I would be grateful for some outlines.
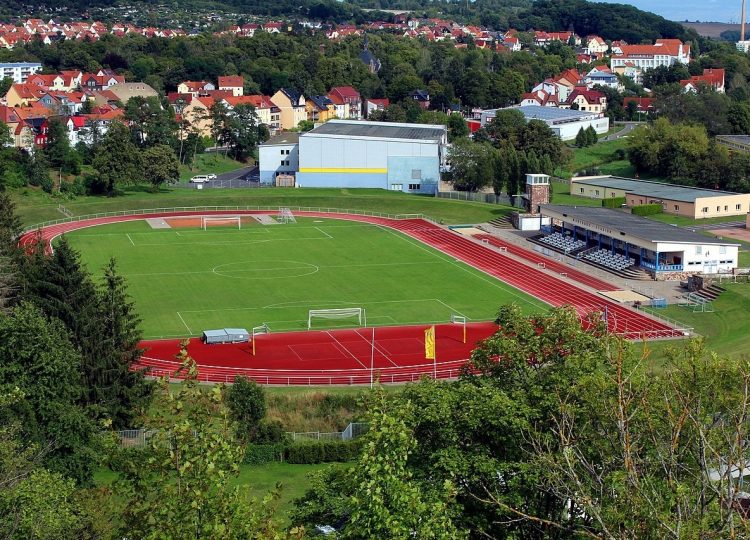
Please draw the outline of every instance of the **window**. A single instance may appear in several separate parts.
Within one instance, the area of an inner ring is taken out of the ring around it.
[[[600,195],[600,191],[599,190],[595,190],[595,195],[598,196]]]
[[[403,185],[401,184],[391,184],[391,190],[398,191],[403,191]]]
[[[410,191],[420,190],[421,186],[417,183],[418,184],[409,184],[408,187]]]
[[[702,246],[695,246],[695,254],[698,255],[702,255]]]
[[[728,211],[728,206],[726,205],[725,204],[724,209],[725,212]]]
[[[580,192],[583,193],[584,193],[584,188],[580,188]]]
[[[412,169],[411,174],[411,179],[416,180],[421,180],[422,176],[421,175],[421,169]]]
[[[707,213],[708,211],[708,207],[703,207],[702,210],[703,213]]]
[[[679,205],[674,205],[674,209],[675,211],[679,211]]]
[[[282,149],[280,152],[281,155],[284,155],[285,151]]]
[[[741,210],[741,204],[737,204],[736,206],[736,210]]]
[[[716,209],[717,212],[721,211],[720,210],[720,206],[717,206]]]
[[[719,249],[719,254],[721,255],[725,255],[727,250],[726,246],[720,246]]]

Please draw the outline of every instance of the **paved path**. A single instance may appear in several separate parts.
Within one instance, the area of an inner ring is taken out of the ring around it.
[[[623,128],[619,131],[613,133],[602,139],[604,141],[612,141],[630,135],[628,134],[641,124],[638,122],[625,122]]]

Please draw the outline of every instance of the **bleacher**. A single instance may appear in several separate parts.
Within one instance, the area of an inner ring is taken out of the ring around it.
[[[607,250],[602,249],[586,254],[583,258],[596,264],[617,271],[621,271],[635,265],[635,259],[631,257],[627,257]]]
[[[565,253],[570,253],[581,249],[587,246],[585,241],[573,239],[573,238],[562,234],[558,232],[556,232],[549,235],[539,238],[539,241],[549,246]]]

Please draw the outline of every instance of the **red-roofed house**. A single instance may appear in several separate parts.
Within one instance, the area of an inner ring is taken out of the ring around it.
[[[378,110],[385,110],[390,104],[389,98],[370,98],[365,101],[365,108],[366,116],[370,117],[369,116],[371,112]]]
[[[703,75],[692,76],[690,79],[682,80],[680,82],[684,92],[696,92],[701,88],[709,88],[720,93],[725,93],[725,70],[723,69],[708,68],[703,70]]]
[[[650,114],[655,112],[654,103],[656,98],[642,97],[625,97],[623,100],[623,107],[627,112],[632,106],[634,112],[642,114]],[[629,104],[634,102],[635,106]]]
[[[12,84],[5,97],[7,105],[13,107],[25,107],[39,100],[44,94],[46,90],[38,86],[28,83],[23,83],[19,84]]]
[[[576,46],[581,46],[581,38],[572,32],[554,32],[534,31],[534,41],[537,46],[546,46],[555,41],[559,41],[566,44],[570,42],[571,38]]]
[[[183,94],[191,94],[195,96],[204,94],[208,91],[217,90],[213,83],[205,81],[184,81],[178,85],[177,92]]]
[[[521,106],[534,105],[552,107],[558,107],[559,105],[558,99],[556,94],[551,94],[543,90],[539,90],[532,92],[523,94],[520,104]]]
[[[605,53],[608,51],[609,47],[603,38],[599,36],[595,35],[591,35],[585,38],[585,45],[587,53],[591,55],[595,55],[599,53]]]
[[[224,91],[231,91],[233,96],[242,96],[244,92],[244,78],[238,75],[236,76],[222,76],[218,77],[218,89]]]
[[[668,67],[679,63],[688,64],[690,60],[690,43],[683,43],[677,39],[659,39],[652,45],[620,45],[617,49],[622,52],[613,54],[610,60],[610,66],[616,73],[628,75],[634,74],[633,78],[639,83],[643,71],[662,66]]]
[[[585,86],[575,87],[565,103],[560,104],[561,108],[569,109],[573,108],[581,111],[585,111],[597,113],[603,113],[607,107],[607,100],[605,95],[599,91],[587,89]]]
[[[337,117],[343,119],[362,119],[362,101],[359,92],[351,86],[332,87],[327,96],[334,103]]]

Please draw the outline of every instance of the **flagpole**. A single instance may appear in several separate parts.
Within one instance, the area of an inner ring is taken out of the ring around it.
[[[435,381],[437,379],[436,375],[437,359],[437,328],[435,327],[434,333],[434,337],[433,366],[433,377]]]
[[[375,328],[373,325],[372,330],[371,355],[371,363],[370,367],[371,375],[370,387],[372,390],[373,386],[373,381],[374,363],[375,341]]]

